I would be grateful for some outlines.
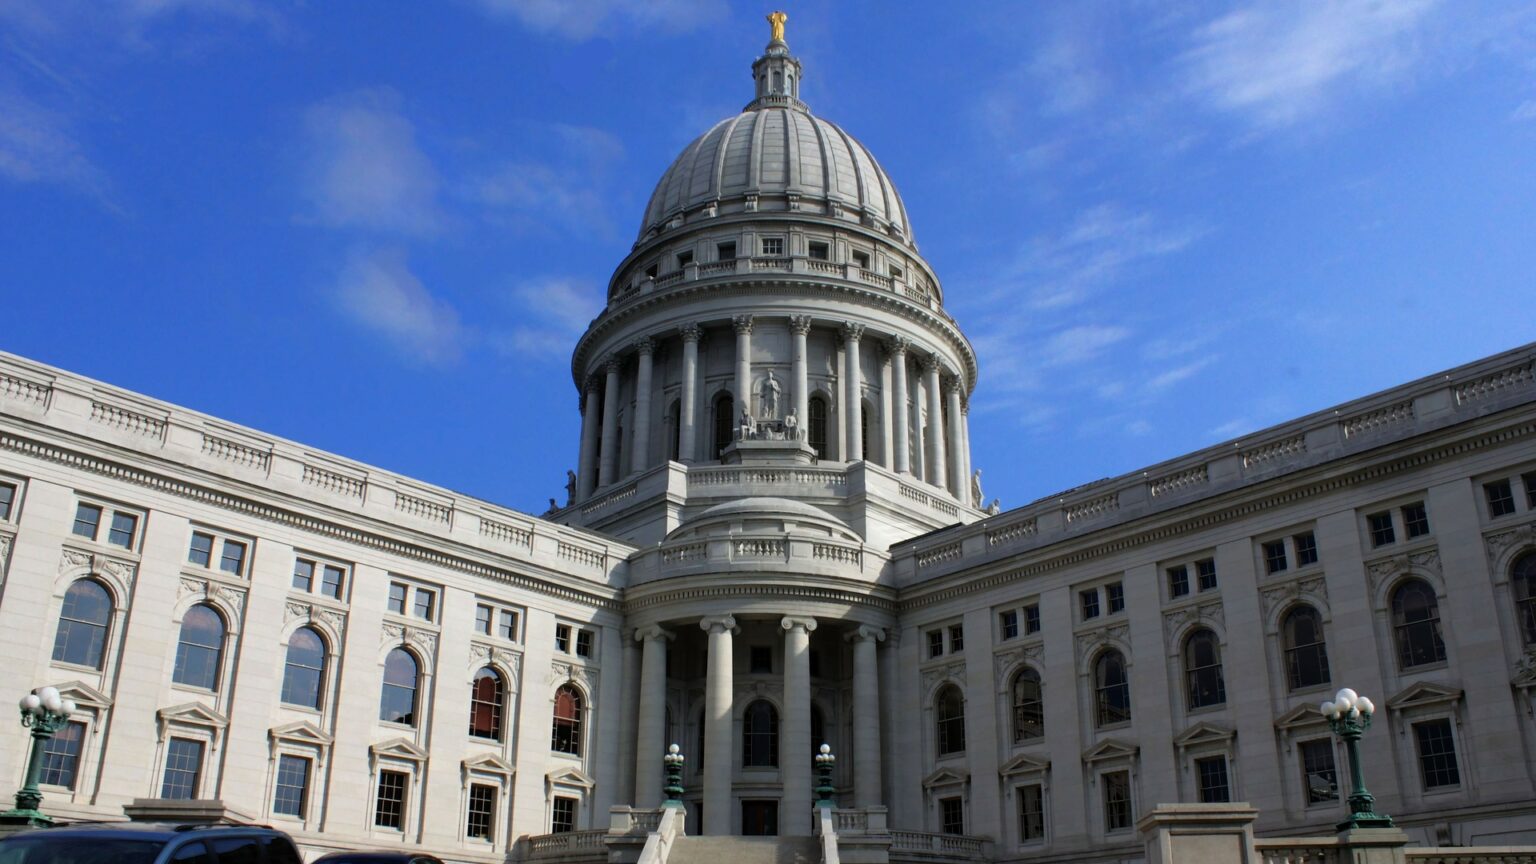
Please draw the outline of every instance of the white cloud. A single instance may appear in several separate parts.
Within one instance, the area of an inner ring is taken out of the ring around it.
[[[1030,300],[1037,309],[1053,309],[1077,304],[1091,297],[1099,287],[1120,277],[1128,267],[1138,262],[1180,252],[1207,234],[1210,229],[1198,224],[1171,224],[1149,212],[1130,212],[1118,204],[1106,203],[1083,210],[1063,232],[1038,236],[1031,240],[1015,270],[1016,274],[1034,284]]]
[[[599,129],[556,124],[529,136],[549,139],[552,159],[544,161],[522,159],[504,162],[460,185],[460,195],[487,209],[488,218],[531,229],[547,229],[553,225],[606,235],[613,230],[614,201],[604,182],[609,169],[625,158],[623,144],[615,135]]]
[[[1154,376],[1147,381],[1143,389],[1149,393],[1154,393],[1168,388],[1191,377],[1216,362],[1218,356],[1210,355],[1180,366],[1165,371]]]
[[[495,347],[504,353],[522,355],[544,360],[563,360],[573,343],[585,330],[595,312],[602,308],[601,290],[595,286],[564,278],[550,278],[520,285],[513,289],[510,296],[517,316],[521,323],[496,338]]]
[[[1531,99],[1523,102],[1512,112],[1511,119],[1517,122],[1523,122],[1536,120],[1536,99]]]
[[[313,106],[306,114],[309,154],[304,192],[311,209],[308,217],[330,227],[358,228],[407,234],[431,234],[443,227],[445,218],[437,202],[439,179],[435,166],[417,144],[415,128],[399,109],[397,96],[388,90],[373,90],[354,93]]]
[[[690,32],[722,16],[727,9],[723,0],[584,0],[578,3],[567,0],[480,0],[480,7],[495,15],[510,15],[530,29],[580,41],[597,35],[627,33],[637,30],[670,33]]]
[[[1420,54],[1420,35],[1439,0],[1345,0],[1326,3],[1255,3],[1207,23],[1193,33],[1194,45],[1180,58],[1187,91],[1198,100],[1218,110],[1240,114],[1262,129],[1287,127],[1321,110],[1347,88],[1370,89],[1393,84],[1412,72]]]
[[[41,106],[17,92],[0,90],[0,175],[20,183],[57,183],[87,194],[107,203],[107,178],[100,168],[90,159],[72,129],[69,118]]]
[[[1079,365],[1096,359],[1109,347],[1127,338],[1132,332],[1123,326],[1081,325],[1068,328],[1053,335],[1042,346],[1041,359],[1042,365],[1054,367]]]
[[[384,337],[407,359],[429,365],[450,365],[461,357],[470,335],[461,322],[458,311],[449,303],[433,295],[409,269],[403,249],[355,249],[342,269],[337,285],[335,297],[339,307],[348,317]]]

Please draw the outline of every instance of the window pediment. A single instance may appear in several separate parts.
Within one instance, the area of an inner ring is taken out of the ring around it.
[[[1119,759],[1133,759],[1139,754],[1139,746],[1115,739],[1108,739],[1083,753],[1082,758],[1085,763],[1092,764],[1098,762]]]
[[[1275,722],[1275,727],[1282,731],[1288,731],[1319,726],[1326,726],[1327,720],[1321,713],[1317,704],[1305,703],[1294,708],[1279,717]]]
[[[595,787],[595,782],[589,775],[577,768],[567,767],[548,772],[545,777],[546,788],[552,788],[557,786],[570,787],[578,787],[583,789],[590,790]]]
[[[333,742],[334,738],[308,721],[297,721],[269,729],[269,738],[275,742],[299,743],[319,747],[329,747]]]
[[[1451,688],[1428,682],[1416,682],[1386,701],[1387,709],[1400,712],[1414,708],[1454,704],[1462,699],[1463,693],[1462,689]]]
[[[62,699],[69,699],[75,702],[78,706],[99,709],[110,708],[113,703],[112,698],[102,693],[98,690],[79,680],[74,680],[63,684],[53,685],[59,692]]]
[[[962,773],[950,768],[939,768],[922,779],[922,785],[924,789],[930,789],[967,784],[970,778],[968,773]]]
[[[1204,722],[1200,722],[1189,728],[1174,739],[1175,745],[1181,749],[1186,749],[1203,745],[1229,745],[1235,737],[1235,731],[1231,729]]]
[[[373,744],[370,748],[371,755],[376,762],[380,757],[416,762],[425,762],[428,757],[427,752],[406,738],[395,738],[387,741]]]
[[[463,760],[462,767],[467,773],[476,771],[510,776],[516,773],[515,765],[493,753],[482,753]]]
[[[1005,762],[999,769],[1000,776],[1008,777],[1037,776],[1049,773],[1051,764],[1049,759],[1044,759],[1028,754],[1022,754]]]
[[[191,726],[208,727],[222,730],[228,727],[228,719],[222,714],[198,702],[192,702],[161,709],[156,713],[163,728],[172,723]]]

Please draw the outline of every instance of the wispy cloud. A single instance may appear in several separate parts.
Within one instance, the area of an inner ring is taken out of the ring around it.
[[[406,253],[400,248],[357,248],[349,255],[335,286],[335,299],[339,308],[346,316],[385,339],[399,355],[412,362],[434,366],[449,366],[460,359],[470,338],[457,310],[448,302],[434,295],[409,268]]]
[[[636,30],[648,30],[674,34],[692,31],[721,17],[727,9],[723,0],[584,0],[578,3],[567,0],[479,0],[479,5],[489,13],[514,18],[529,29],[579,41],[606,33],[626,33]]]
[[[1071,327],[1055,334],[1046,340],[1042,348],[1040,360],[1044,366],[1054,367],[1079,365],[1096,359],[1108,348],[1126,339],[1132,332],[1126,327],[1091,324]]]
[[[1187,93],[1212,108],[1240,115],[1261,130],[1287,127],[1322,110],[1345,92],[1376,89],[1393,84],[1410,74],[1420,57],[1420,36],[1438,5],[1438,0],[1347,0],[1327,3],[1259,3],[1228,13],[1196,29],[1189,49],[1180,59]]]
[[[495,346],[504,353],[529,356],[534,358],[563,360],[576,338],[580,336],[590,322],[592,312],[601,307],[601,289],[596,286],[565,278],[549,278],[519,285],[511,293],[513,310],[520,323],[495,338]]]
[[[1064,231],[1036,236],[1028,243],[1015,269],[1018,277],[1032,283],[1031,302],[1038,309],[1051,309],[1077,304],[1089,298],[1102,286],[1122,276],[1127,268],[1138,262],[1180,252],[1210,232],[1209,228],[1199,223],[1172,223],[1147,211],[1132,211],[1115,203],[1105,203],[1083,210]]]
[[[0,175],[19,183],[57,183],[90,196],[112,209],[116,209],[108,197],[109,180],[103,170],[88,156],[75,131],[71,119],[65,114],[45,108],[18,92],[0,89]]]
[[[342,96],[311,107],[306,116],[308,155],[303,193],[310,210],[305,217],[329,227],[352,228],[416,235],[436,233],[446,221],[438,202],[439,175],[432,161],[418,145],[415,127],[400,109],[398,97],[390,90],[366,90]]]
[[[505,161],[472,176],[459,187],[460,196],[484,208],[488,218],[523,229],[546,230],[556,227],[607,236],[613,231],[613,203],[606,180],[610,170],[625,158],[623,143],[609,132],[589,127],[553,124],[533,132],[529,137],[547,139],[548,160],[521,158]]]
[[[1187,363],[1164,371],[1154,375],[1148,379],[1144,386],[1144,391],[1149,395],[1164,390],[1188,379],[1215,363],[1219,358],[1214,355],[1209,355]]]
[[[1531,99],[1523,102],[1518,106],[1514,110],[1511,114],[1511,119],[1517,122],[1524,122],[1536,120],[1536,99]]]

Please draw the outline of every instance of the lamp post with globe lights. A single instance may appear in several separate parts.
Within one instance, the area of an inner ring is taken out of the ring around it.
[[[685,757],[680,751],[680,746],[674,743],[670,745],[662,758],[664,763],[666,784],[663,790],[666,796],[663,806],[674,807],[683,807],[682,796],[685,790],[682,784],[682,773]]]
[[[1394,824],[1390,816],[1374,812],[1374,798],[1366,788],[1360,761],[1358,744],[1363,734],[1370,726],[1375,707],[1371,700],[1347,687],[1336,692],[1334,699],[1320,704],[1320,710],[1335,734],[1345,742],[1349,761],[1352,788],[1348,800],[1351,812],[1349,818],[1337,826],[1341,831],[1354,828],[1391,828]]]
[[[815,789],[818,798],[817,805],[821,807],[833,807],[834,803],[832,799],[835,789],[832,783],[832,773],[836,760],[828,744],[823,743],[814,757],[815,764],[818,776],[818,784]]]
[[[23,697],[19,703],[22,725],[31,730],[32,744],[23,787],[15,794],[15,808],[0,814],[0,823],[7,824],[44,825],[51,824],[51,818],[39,811],[42,799],[39,785],[46,743],[67,723],[76,706],[72,700],[62,697],[57,689],[51,686],[42,688]]]

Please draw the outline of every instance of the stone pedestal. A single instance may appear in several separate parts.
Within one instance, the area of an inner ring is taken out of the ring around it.
[[[1254,849],[1252,827],[1258,811],[1247,803],[1213,804],[1160,804],[1138,822],[1138,829],[1144,839],[1147,864],[1263,864]]]
[[[802,440],[750,440],[739,440],[725,448],[722,454],[722,463],[727,464],[760,465],[806,465],[815,463],[817,459],[815,451]]]

